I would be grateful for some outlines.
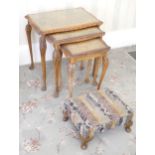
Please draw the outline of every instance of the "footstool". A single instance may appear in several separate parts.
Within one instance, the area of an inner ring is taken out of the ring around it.
[[[81,147],[82,149],[86,149],[89,141],[92,140],[96,132],[103,132],[117,126],[123,125],[126,132],[130,132],[131,131],[131,127],[133,123],[132,120],[133,116],[133,112],[113,91],[108,88],[105,88],[104,91],[98,91],[96,90],[88,91],[77,97],[73,98],[67,99],[64,101],[63,110],[63,120],[66,121],[70,118],[71,121],[79,132],[81,143]]]

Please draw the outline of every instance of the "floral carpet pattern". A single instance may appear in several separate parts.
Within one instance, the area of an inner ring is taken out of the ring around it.
[[[20,151],[20,155],[135,155],[136,146],[135,123],[135,113],[134,116],[134,122],[131,133],[126,133],[122,127],[118,127],[110,130],[101,134],[97,134],[93,140],[89,144],[87,150],[81,150],[80,146],[80,142],[78,134],[76,130],[70,121],[64,122],[62,120],[62,104],[64,100],[67,96],[67,73],[66,75],[67,67],[66,69],[67,64],[66,60],[63,60],[63,67],[62,72],[63,80],[62,89],[58,98],[54,98],[53,95],[54,82],[53,75],[53,69],[52,62],[47,62],[47,91],[41,91],[41,64],[36,64],[34,70],[32,71],[28,69],[28,66],[20,66],[20,106],[19,104],[20,111],[19,115],[20,117],[20,145],[19,147]],[[117,49],[109,52],[109,56],[110,64],[104,81],[101,89],[108,87],[113,90],[135,111],[136,102],[135,99],[135,84],[136,68],[135,70],[136,63],[134,59],[128,54],[128,50],[124,49]],[[77,64],[76,73],[76,77],[74,85],[74,95],[78,95],[82,91],[95,88],[91,83],[87,84],[83,82],[85,70],[79,71],[79,64]]]

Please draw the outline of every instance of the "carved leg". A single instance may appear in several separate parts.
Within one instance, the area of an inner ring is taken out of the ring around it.
[[[63,112],[63,121],[67,121],[69,119],[68,112],[69,111],[65,110]]]
[[[94,76],[96,64],[97,62],[97,58],[94,59],[93,69],[92,76]]]
[[[97,89],[100,89],[101,85],[107,70],[109,63],[108,58],[107,57],[103,57],[103,59],[102,63],[103,67],[101,75],[99,82],[97,86]]]
[[[92,62],[92,60],[88,60],[86,73],[85,78],[84,82],[85,81],[87,83],[91,82],[90,81],[89,76]]]
[[[97,79],[97,74],[99,69],[100,63],[100,58],[96,58],[95,62],[94,71],[93,80],[93,84],[96,85],[97,84],[96,77]]]
[[[84,63],[85,62],[81,61],[80,66],[80,70],[83,70],[84,68]]]
[[[68,80],[68,85],[69,93],[69,97],[72,97],[73,92],[73,88],[74,76],[75,64],[69,62],[68,67],[68,77],[69,75]]]
[[[59,84],[58,88],[59,86],[59,92],[61,90],[62,86],[62,74],[61,70],[62,62],[62,53],[63,52],[59,51],[60,56],[59,57],[58,71],[58,78]]]
[[[88,142],[92,140],[94,136],[94,132],[90,129],[88,135],[85,137],[80,134],[81,145],[81,149],[87,149],[88,145]]]
[[[42,89],[43,91],[46,90],[46,62],[45,58],[46,54],[46,43],[45,36],[41,36],[40,39],[40,48],[41,58],[42,72],[42,83],[43,81],[42,85]]]
[[[31,36],[31,32],[32,28],[30,24],[28,23],[26,26],[25,30],[26,30],[27,37],[29,48],[31,61],[31,65],[30,65],[29,69],[32,69],[30,70],[34,69],[34,65],[33,56],[32,49]]]
[[[125,121],[124,127],[126,132],[131,132],[131,127],[133,124],[132,117],[133,119],[133,113],[131,113],[127,118],[126,123]]]
[[[57,59],[59,59],[57,54],[58,54],[56,50],[55,50],[53,54],[53,58],[54,72],[55,88],[54,93],[54,97],[58,97],[59,95],[59,77],[58,79],[59,73],[59,60]]]

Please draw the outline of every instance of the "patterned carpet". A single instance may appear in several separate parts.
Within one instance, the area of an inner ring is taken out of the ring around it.
[[[28,66],[20,66],[20,115],[20,145],[19,147],[20,151],[20,155],[135,155],[136,146],[135,123],[135,116],[134,119],[134,123],[131,133],[126,133],[122,127],[118,127],[114,129],[108,131],[102,134],[96,134],[95,138],[89,143],[87,150],[81,150],[79,138],[77,133],[73,125],[69,122],[62,122],[62,101],[66,98],[67,94],[67,79],[66,68],[67,64],[66,60],[63,60],[63,67],[62,71],[63,81],[63,87],[59,98],[53,98],[53,88],[54,84],[53,73],[53,67],[51,62],[47,62],[47,91],[43,92],[40,90],[41,84],[40,78],[41,76],[41,65],[36,63],[34,71],[28,70]],[[110,52],[109,54],[110,64],[102,87],[108,87],[113,90],[135,111],[135,107],[136,103],[135,98],[135,82],[136,70],[135,68],[136,64],[135,60],[128,54],[128,49],[118,49]],[[83,83],[84,75],[85,70],[79,71],[79,64],[77,64],[76,75],[74,86],[74,95],[78,95],[80,93],[85,90],[91,89],[95,89],[91,83],[87,84]]]

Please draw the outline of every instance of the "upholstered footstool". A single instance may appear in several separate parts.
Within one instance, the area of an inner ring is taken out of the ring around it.
[[[79,132],[81,143],[81,147],[82,149],[86,149],[89,141],[92,140],[96,132],[102,132],[120,125],[123,125],[126,132],[130,132],[131,130],[133,114],[132,110],[117,96],[114,92],[107,88],[106,87],[104,91],[99,91],[95,90],[86,92],[79,96],[74,98],[66,99],[64,102],[63,116],[63,120],[66,121],[70,118],[71,121]]]

